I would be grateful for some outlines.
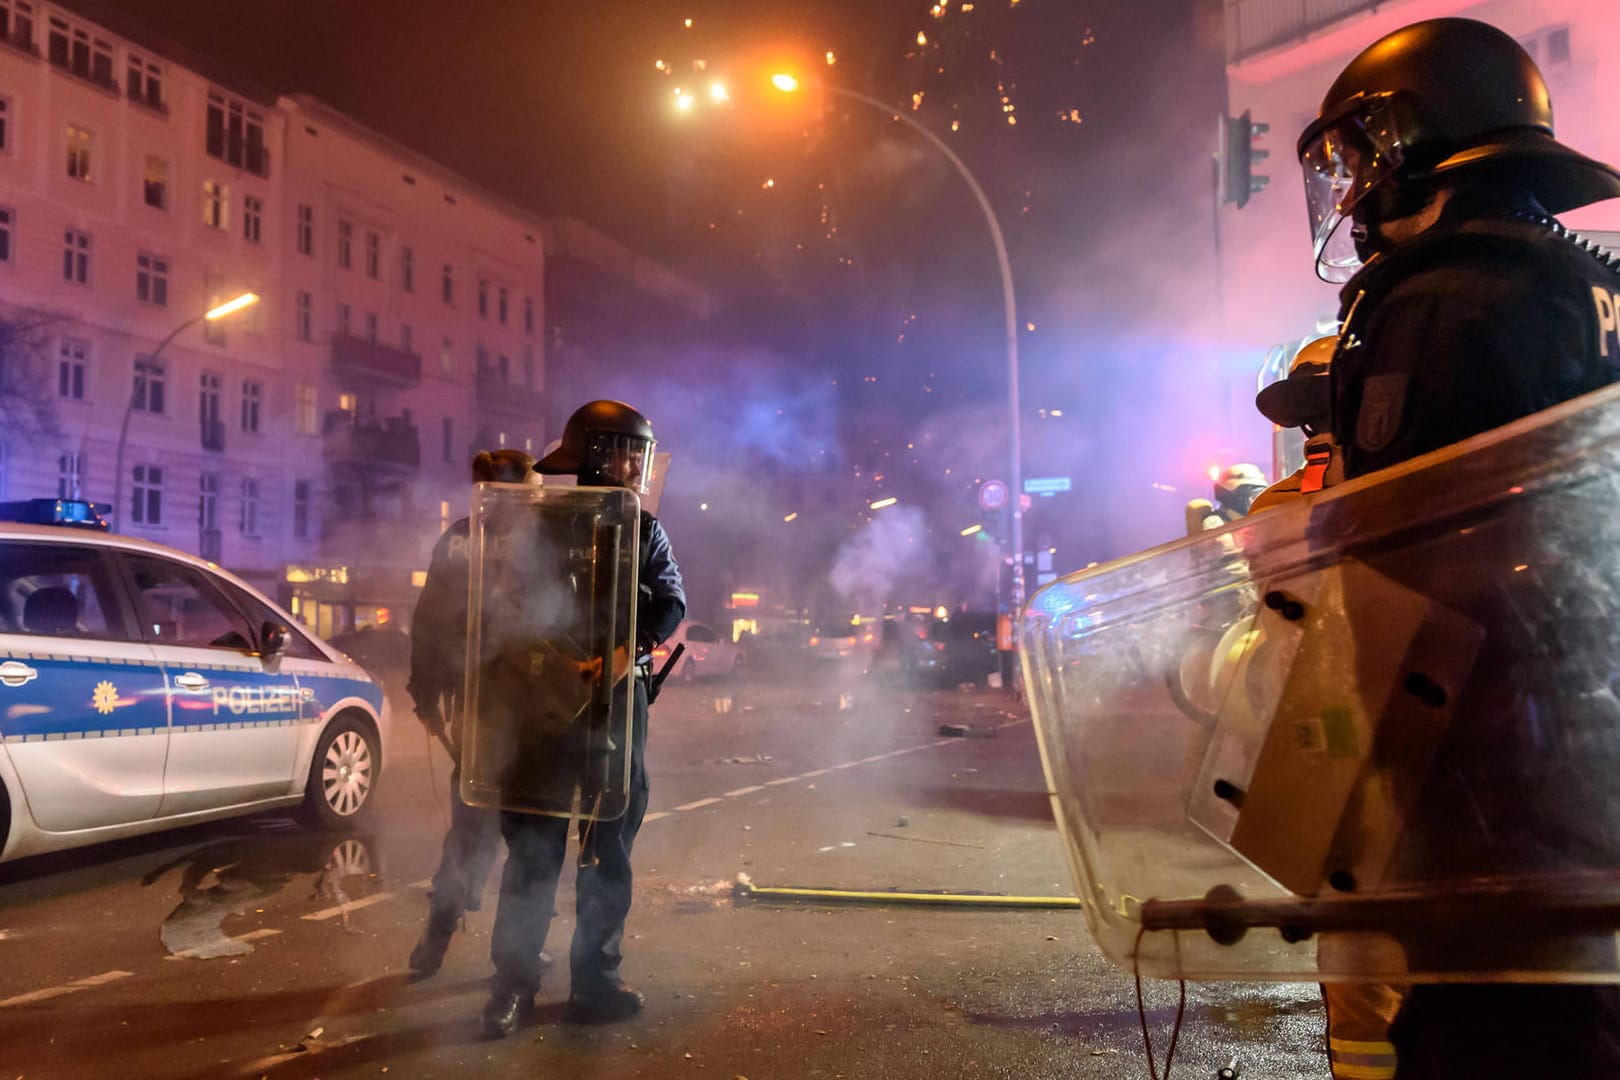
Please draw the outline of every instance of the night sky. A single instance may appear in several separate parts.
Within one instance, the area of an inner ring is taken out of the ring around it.
[[[1145,525],[1118,513],[1167,476],[1168,447],[1208,395],[1194,353],[1210,265],[1210,155],[1224,91],[1216,0],[826,0],[804,2],[459,0],[454,5],[381,0],[79,0],[87,16],[112,9],[181,47],[207,73],[245,91],[307,92],[539,214],[571,214],[694,275],[720,298],[728,366],[749,374],[746,400],[732,401],[733,377],[704,388],[702,368],[641,391],[652,401],[680,400],[685,428],[661,419],[661,437],[753,453],[761,442],[746,418],[764,418],[768,458],[835,471],[858,488],[849,498],[895,493],[929,508],[934,530],[951,533],[975,512],[977,481],[1005,471],[1005,381],[998,278],[985,225],[965,186],[939,154],[875,109],[805,94],[791,105],[764,89],[763,76],[783,61],[892,104],[947,139],[983,183],[1007,233],[1020,305],[1026,474],[1092,477],[1087,498],[1043,504],[1030,526],[1077,566],[1164,539],[1180,526],[1174,507]],[[726,79],[731,105],[677,112],[674,87],[705,97],[713,80]],[[684,475],[718,485],[723,471],[692,468]]]

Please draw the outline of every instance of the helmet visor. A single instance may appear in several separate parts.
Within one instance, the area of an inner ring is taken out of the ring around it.
[[[589,435],[585,460],[579,472],[579,483],[586,486],[613,486],[624,487],[643,495],[649,494],[652,471],[652,459],[655,442],[638,436],[614,433],[594,432]]]
[[[1329,122],[1319,121],[1302,142],[1300,156],[1317,273],[1322,280],[1336,284],[1346,281],[1363,265],[1350,228],[1343,227],[1355,208],[1372,190],[1395,174],[1406,161],[1407,134],[1412,130],[1409,113],[1394,96],[1358,99],[1349,110]]]

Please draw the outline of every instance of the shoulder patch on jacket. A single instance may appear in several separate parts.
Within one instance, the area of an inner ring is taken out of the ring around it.
[[[1356,428],[1355,439],[1357,448],[1367,452],[1378,452],[1389,446],[1394,440],[1400,429],[1409,376],[1403,373],[1369,377],[1364,381]]]

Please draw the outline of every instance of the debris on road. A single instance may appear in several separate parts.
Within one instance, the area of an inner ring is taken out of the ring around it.
[[[756,754],[752,755],[728,757],[713,760],[709,763],[716,764],[767,764],[773,761],[772,755],[764,754]]]
[[[869,830],[867,835],[886,838],[929,844],[960,847],[982,850],[984,845],[973,843],[933,839],[914,836],[906,836]]]

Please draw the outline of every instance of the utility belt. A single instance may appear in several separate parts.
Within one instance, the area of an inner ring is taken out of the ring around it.
[[[650,680],[653,674],[653,666],[652,659],[650,656],[645,658],[639,658],[635,664],[635,671],[636,677]]]

